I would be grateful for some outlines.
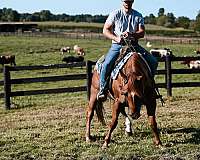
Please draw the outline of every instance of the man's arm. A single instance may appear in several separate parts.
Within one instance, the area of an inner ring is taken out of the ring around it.
[[[138,29],[139,30],[135,32],[137,33],[133,33],[133,37],[138,40],[138,39],[143,38],[144,38],[145,32],[145,26],[143,25],[139,25]]]
[[[112,24],[106,23],[105,22],[103,29],[103,35],[109,39],[116,41],[118,43],[122,42],[121,41],[121,38],[120,37],[113,34],[112,31]]]

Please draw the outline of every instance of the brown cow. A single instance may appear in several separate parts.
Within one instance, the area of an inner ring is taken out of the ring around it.
[[[79,47],[78,45],[74,45],[74,52],[79,56],[85,56],[85,52],[83,48]]]

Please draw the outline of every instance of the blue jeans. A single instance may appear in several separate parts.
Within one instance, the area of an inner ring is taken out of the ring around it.
[[[108,52],[102,65],[100,76],[100,92],[105,90],[105,88],[107,84],[107,79],[110,75],[116,61],[120,53],[120,49],[122,48],[122,45],[115,43],[114,42],[111,46],[111,47]],[[150,68],[152,73],[152,76],[154,76],[158,65],[157,59],[142,47],[139,45],[135,46],[134,45],[135,50],[143,55],[143,56],[149,65]],[[141,102],[137,101],[136,107],[137,105],[137,110],[139,111],[141,107]]]
[[[106,56],[105,55],[105,59],[102,65],[100,76],[100,90],[104,90],[106,86],[107,80],[107,79],[110,75],[115,63],[115,62],[117,59],[120,53],[120,49],[123,47],[121,45],[114,43],[113,43]]]

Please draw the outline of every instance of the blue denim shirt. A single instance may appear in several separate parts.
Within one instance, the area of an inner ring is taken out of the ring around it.
[[[112,12],[111,12],[106,21],[106,23],[112,25],[113,27],[113,33],[118,36],[119,36],[124,32],[131,32],[135,33],[138,30],[139,26],[144,26],[144,19],[142,15],[142,14],[137,11],[133,9],[129,12],[131,13],[126,13],[123,9],[119,9]],[[115,43],[117,42],[113,41],[111,42]]]

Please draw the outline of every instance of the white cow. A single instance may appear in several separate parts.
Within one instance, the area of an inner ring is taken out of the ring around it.
[[[161,49],[157,48],[153,48],[155,49],[151,49],[150,52],[153,56],[158,57],[162,57],[160,58],[167,56],[165,55],[169,55],[173,56],[172,51],[168,48]]]

